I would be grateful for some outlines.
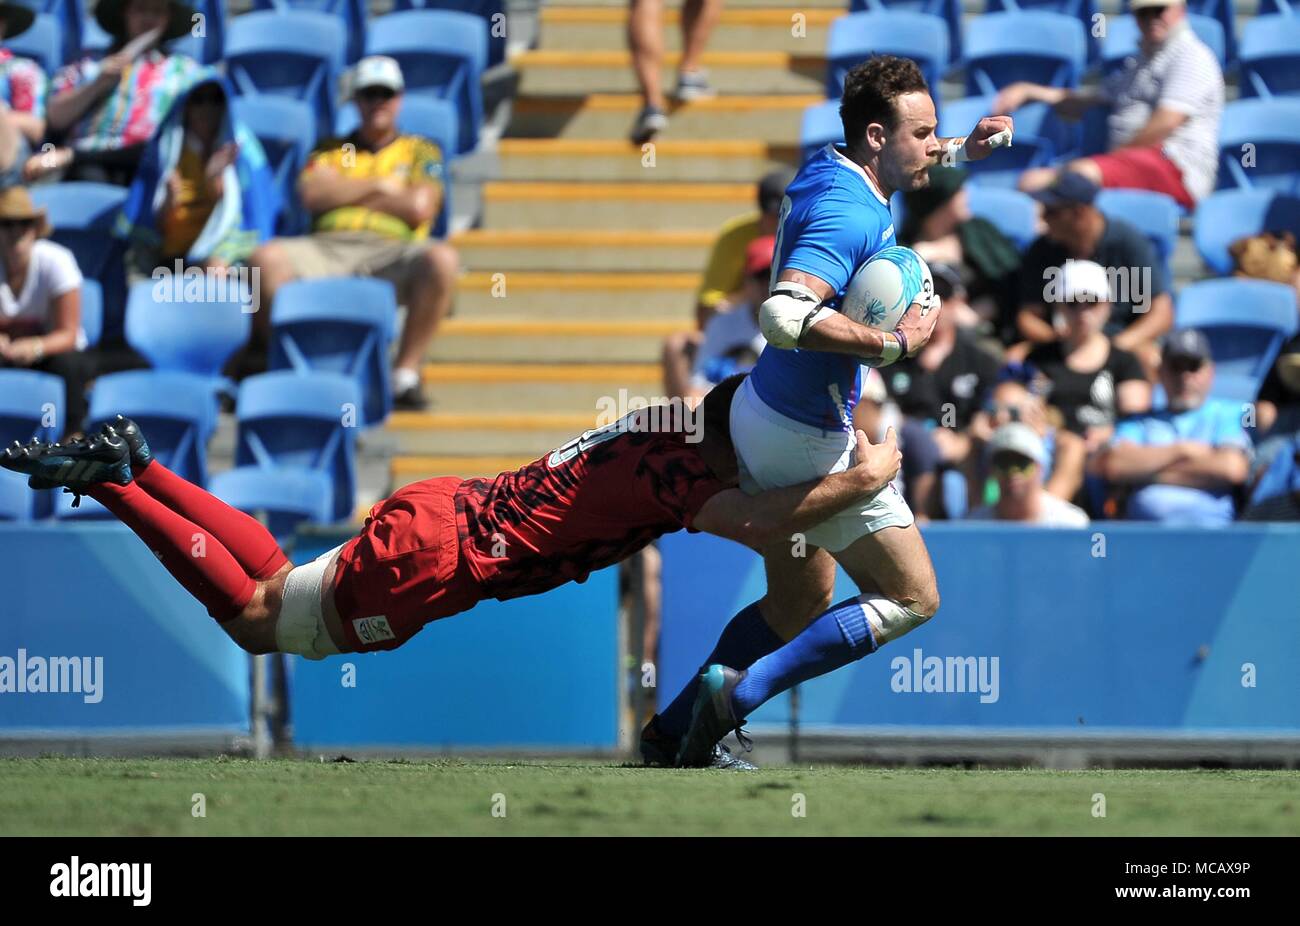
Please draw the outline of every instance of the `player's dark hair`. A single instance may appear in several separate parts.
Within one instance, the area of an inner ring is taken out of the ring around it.
[[[852,148],[862,140],[869,124],[880,123],[891,129],[897,124],[896,98],[904,94],[914,92],[929,92],[929,88],[918,66],[912,60],[888,55],[874,56],[852,68],[845,77],[840,113],[847,144]]]

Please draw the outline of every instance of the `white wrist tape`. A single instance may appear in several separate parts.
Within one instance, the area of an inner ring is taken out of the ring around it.
[[[781,281],[775,285],[773,293],[762,305],[759,312],[759,326],[764,337],[772,346],[784,349],[796,348],[800,336],[813,324],[830,314],[832,310],[820,307],[821,300],[811,289],[801,284],[790,281]]]
[[[902,358],[903,352],[901,342],[890,332],[885,332],[883,340],[884,342],[878,364],[880,366],[884,366],[892,364]]]
[[[949,162],[965,162],[969,160],[964,146],[968,137],[952,138],[945,147],[945,153]],[[989,137],[988,142],[991,148],[1008,147],[1012,146],[1012,131],[1007,128]]]

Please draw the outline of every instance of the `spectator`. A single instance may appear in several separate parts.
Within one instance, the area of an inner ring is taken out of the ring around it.
[[[24,58],[17,58],[9,48],[0,48],[0,189],[21,183],[24,167],[34,147],[40,143],[45,133],[46,76],[37,63]],[[23,5],[0,3],[0,41],[7,41],[26,31],[34,21],[34,12]]]
[[[1110,316],[1103,320],[1104,331],[1121,350],[1139,354],[1152,376],[1158,364],[1157,339],[1173,326],[1173,306],[1163,266],[1150,242],[1140,231],[1123,220],[1107,218],[1093,203],[1098,192],[1096,184],[1080,174],[1065,173],[1048,187],[1033,194],[1042,204],[1047,233],[1032,242],[1022,265],[1020,307],[1017,322],[1020,333],[1033,344],[1053,343],[1060,335],[1050,313],[1049,297],[1055,296],[1063,263],[1082,260],[1099,263],[1114,280]]]
[[[48,125],[53,133],[66,133],[67,145],[33,157],[27,161],[26,176],[31,182],[61,170],[67,179],[130,185],[147,143],[176,98],[186,90],[201,66],[188,56],[168,53],[164,44],[191,31],[193,10],[176,0],[100,0],[95,9],[96,22],[114,39],[108,53],[100,60],[87,56],[62,68],[52,80]]]
[[[775,242],[771,235],[752,240],[746,250],[745,279],[740,300],[723,311],[713,313],[700,333],[693,332],[685,336],[671,337],[666,341],[664,354],[665,390],[669,396],[685,398],[693,405],[718,383],[735,373],[748,372],[756,362],[766,343],[757,322],[759,307],[767,297]]]
[[[758,188],[758,212],[745,214],[728,221],[720,231],[712,246],[696,299],[697,324],[702,328],[714,311],[723,311],[738,298],[745,279],[746,249],[755,238],[775,235],[785,190],[796,174],[786,167],[769,173],[760,180]]]
[[[129,240],[128,271],[133,276],[148,277],[159,265],[171,269],[176,261],[217,271],[246,262],[257,243],[272,236],[279,201],[271,171],[262,147],[251,131],[233,118],[228,102],[234,95],[225,78],[211,72],[178,97],[150,141],[114,232]]]
[[[935,489],[941,464],[940,450],[928,428],[923,423],[902,416],[897,406],[890,401],[880,370],[863,366],[862,371],[862,394],[854,412],[854,427],[865,432],[873,443],[883,441],[890,426],[894,427],[903,465],[893,481],[895,488],[904,496],[919,523],[927,523],[939,500]]]
[[[969,174],[957,168],[937,166],[930,169],[928,186],[902,194],[906,214],[898,241],[911,247],[932,265],[947,264],[956,270],[966,294],[962,302],[944,303],[944,314],[952,317],[960,327],[979,326],[992,330],[999,340],[1009,344],[1014,337],[1014,321],[1019,291],[1017,276],[1021,263],[1021,256],[1016,246],[989,220],[971,215],[964,184]]]
[[[1047,451],[1040,435],[1025,423],[1013,422],[999,427],[989,443],[991,465],[999,490],[997,503],[973,509],[967,517],[972,520],[993,520],[1024,523],[1052,527],[1085,527],[1090,521],[1083,510],[1045,490],[1043,486],[1043,472],[1048,463]]]
[[[634,143],[643,144],[668,127],[667,103],[661,88],[661,73],[664,55],[663,30],[663,0],[631,0],[627,34],[634,70],[642,92],[643,106],[632,129],[631,137]],[[685,0],[680,12],[681,34],[681,52],[675,96],[680,103],[713,96],[714,92],[700,63],[709,36],[722,10],[722,0]]]
[[[1012,423],[1021,423],[1030,427],[1040,438],[1044,444],[1043,484],[1048,493],[1066,501],[1075,499],[1083,487],[1086,453],[1083,438],[1062,428],[1059,411],[1047,407],[1042,398],[1026,383],[1009,376],[1001,381],[993,388],[983,409],[973,417],[968,434],[974,446],[970,455],[973,460],[982,464],[988,461],[987,449],[996,430]],[[977,470],[975,485],[977,489],[983,488],[987,470],[981,465]],[[982,497],[972,493],[973,498]]]
[[[351,75],[350,85],[360,116],[360,125],[349,137],[323,142],[312,155],[299,180],[300,198],[313,217],[312,233],[306,236],[274,239],[255,250],[250,262],[261,268],[262,304],[270,307],[276,289],[296,279],[351,275],[374,276],[392,281],[407,312],[391,373],[396,408],[421,409],[427,404],[420,387],[420,365],[442,319],[450,312],[458,266],[457,253],[444,242],[429,240],[430,229],[443,204],[444,154],[432,140],[398,133],[397,122],[405,83],[397,61],[384,55],[362,58]],[[269,334],[268,313],[259,313],[255,351]]]
[[[1198,38],[1188,24],[1184,0],[1131,0],[1129,6],[1136,19],[1140,34],[1139,53],[1095,88],[1053,88],[1020,81],[1003,88],[994,103],[994,113],[1009,113],[1030,101],[1049,103],[1065,118],[1079,118],[1093,106],[1108,105],[1109,152],[1068,162],[1064,169],[1083,174],[1099,186],[1146,189],[1165,193],[1189,210],[1216,187],[1219,126],[1225,95],[1223,72],[1213,52]],[[1027,191],[1039,190],[1054,181],[1057,168],[1026,170],[1019,185]]]
[[[1037,346],[1025,360],[1045,379],[1041,385],[1048,403],[1061,411],[1066,429],[1085,437],[1089,452],[1097,450],[1110,438],[1116,418],[1143,413],[1150,409],[1151,387],[1136,357],[1113,343],[1103,330],[1107,318],[1112,316],[1107,275],[1101,266],[1091,261],[1067,260],[1059,281],[1061,339]]]
[[[0,366],[28,368],[63,377],[67,396],[65,427],[69,432],[78,428],[86,412],[84,385],[77,353],[85,347],[86,337],[81,328],[81,272],[70,250],[46,239],[51,230],[44,210],[35,208],[25,187],[13,186],[0,191]]]
[[[1130,489],[1126,507],[1126,517],[1182,525],[1219,526],[1233,521],[1235,491],[1247,481],[1251,442],[1242,425],[1243,403],[1209,398],[1215,372],[1207,338],[1197,329],[1175,330],[1167,340],[1159,375],[1167,396],[1167,408],[1122,422],[1116,430],[1112,443],[1094,460],[1094,471],[1109,482]]]

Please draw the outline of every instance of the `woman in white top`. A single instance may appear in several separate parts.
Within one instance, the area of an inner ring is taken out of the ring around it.
[[[78,353],[86,344],[81,325],[81,295],[82,275],[70,250],[45,238],[51,230],[44,211],[35,208],[25,187],[15,186],[0,191],[0,367],[30,368],[63,377],[67,390],[66,418],[60,423],[66,432],[77,429],[85,412],[84,385]]]

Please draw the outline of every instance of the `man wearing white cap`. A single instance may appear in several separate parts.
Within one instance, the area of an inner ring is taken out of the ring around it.
[[[401,134],[396,123],[405,84],[398,63],[388,56],[370,56],[359,61],[349,78],[350,95],[360,113],[360,126],[347,137],[325,141],[313,152],[297,186],[303,206],[313,215],[311,235],[270,240],[253,253],[251,263],[261,268],[263,304],[271,304],[275,290],[295,279],[353,275],[378,277],[392,281],[407,312],[391,374],[396,407],[417,410],[426,404],[420,386],[419,367],[440,321],[450,310],[458,264],[456,252],[446,243],[429,239],[430,228],[440,211],[444,194],[444,156],[438,145],[423,137]]]
[[[1187,209],[1214,190],[1218,163],[1218,134],[1225,93],[1223,73],[1215,54],[1194,33],[1187,22],[1185,0],[1129,0],[1140,33],[1139,52],[1094,88],[1057,88],[1016,81],[1001,90],[992,109],[1008,114],[1028,102],[1045,102],[1066,118],[1080,118],[1091,106],[1108,105],[1109,151],[1070,162],[1065,169],[1084,174],[1100,186],[1148,189],[1168,194]],[[1053,182],[1057,168],[1037,168],[1023,173],[1020,188],[1031,192]]]
[[[1090,521],[1082,509],[1047,492],[1043,486],[1044,472],[1048,464],[1048,455],[1043,439],[1029,425],[1014,421],[995,430],[988,447],[992,468],[1000,492],[996,504],[983,506],[970,512],[967,519],[1009,521],[1053,527],[1085,527]]]
[[[1109,438],[1116,419],[1144,412],[1150,407],[1151,386],[1136,356],[1114,345],[1103,329],[1110,314],[1110,282],[1106,270],[1095,262],[1072,260],[1063,264],[1057,277],[1048,281],[1047,302],[1053,313],[1053,325],[1061,333],[1060,340],[1038,346],[1026,356],[1026,362],[1044,376],[1045,401],[1061,411],[1067,429],[1084,436],[1090,450],[1100,447]]]

